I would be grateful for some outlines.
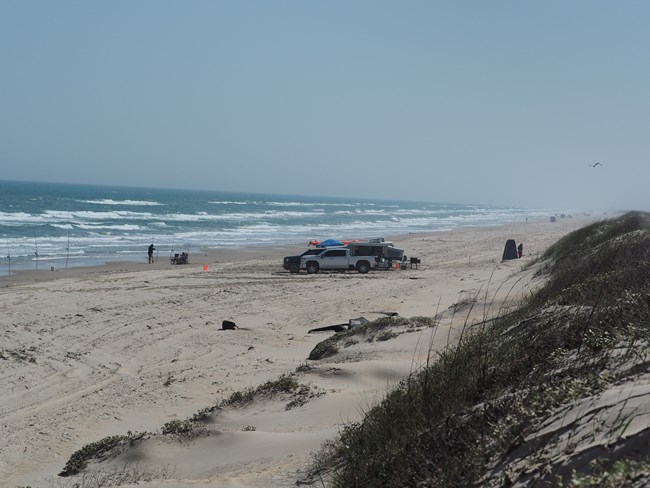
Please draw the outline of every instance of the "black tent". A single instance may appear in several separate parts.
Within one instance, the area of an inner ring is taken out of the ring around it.
[[[510,239],[506,241],[506,242],[503,254],[502,260],[518,259],[518,255],[516,243],[514,239]]]

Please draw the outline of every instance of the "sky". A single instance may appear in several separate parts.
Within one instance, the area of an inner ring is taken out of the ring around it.
[[[298,1],[154,0],[95,2],[81,1],[0,0],[0,179],[234,191],[542,207],[635,209],[650,210],[650,56],[650,1],[553,0],[541,2],[503,1]]]

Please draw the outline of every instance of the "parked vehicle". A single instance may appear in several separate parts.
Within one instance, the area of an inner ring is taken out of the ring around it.
[[[374,257],[370,256],[353,256],[347,247],[340,247],[336,248],[322,249],[320,253],[301,256],[301,264],[300,268],[305,270],[310,274],[315,274],[322,270],[356,270],[360,273],[365,274],[371,269],[376,267],[377,263]]]
[[[385,241],[384,238],[379,237],[361,241],[336,241],[331,239],[323,241],[310,241],[310,245],[318,246],[308,249],[299,255],[283,257],[283,268],[293,273],[297,273],[302,269],[308,269],[303,258],[311,256],[318,256],[326,250],[339,249],[349,249],[349,257],[354,258],[351,265],[349,260],[345,262],[328,263],[323,267],[322,259],[311,260],[318,265],[317,269],[357,269],[357,263],[368,262],[368,269],[376,267],[378,262],[402,261],[404,256],[404,250],[394,247],[394,243]],[[314,272],[313,265],[310,271]],[[364,264],[360,268],[365,269]]]
[[[381,258],[392,261],[402,261],[404,254],[404,250],[394,247],[392,242],[374,240],[372,241],[352,242],[347,246],[350,250],[353,256],[364,256]]]
[[[317,248],[312,248],[308,249],[300,255],[284,257],[283,264],[283,268],[293,273],[298,273],[301,268],[301,257],[308,255],[316,255],[321,253],[326,248],[319,247]]]

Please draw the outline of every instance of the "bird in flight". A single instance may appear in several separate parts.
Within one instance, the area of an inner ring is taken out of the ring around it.
[[[598,162],[594,164],[589,164],[588,166],[592,167],[601,166],[602,166],[602,164]]]

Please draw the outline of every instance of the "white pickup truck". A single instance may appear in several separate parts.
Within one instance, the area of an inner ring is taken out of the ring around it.
[[[306,255],[301,257],[301,269],[306,270],[308,274],[313,274],[317,273],[321,270],[356,270],[360,273],[365,274],[372,268],[376,268],[377,264],[373,256],[352,256],[349,248],[338,248],[328,248],[316,255]]]

